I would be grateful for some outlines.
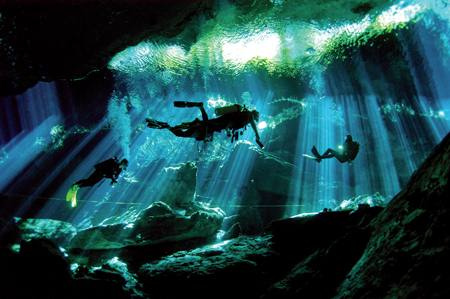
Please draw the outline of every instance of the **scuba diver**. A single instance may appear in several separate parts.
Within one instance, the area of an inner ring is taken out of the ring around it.
[[[200,109],[202,116],[202,120],[196,119],[191,122],[186,122],[175,126],[171,126],[167,123],[146,118],[147,127],[159,129],[168,129],[176,136],[181,137],[194,138],[199,141],[203,141],[207,142],[212,140],[215,132],[226,130],[227,136],[232,138],[230,142],[233,142],[239,138],[239,132],[242,136],[243,132],[239,129],[245,129],[248,124],[250,124],[256,136],[256,142],[262,149],[264,146],[260,141],[260,137],[257,130],[256,123],[259,118],[259,113],[255,110],[250,110],[245,107],[238,104],[219,108],[215,110],[217,118],[209,119],[202,102],[197,102],[175,101],[173,106],[182,108],[187,107],[197,107]]]
[[[312,147],[312,154],[315,156],[313,157],[306,155],[303,156],[314,158],[313,159],[320,163],[322,159],[336,158],[341,164],[347,162],[351,163],[356,157],[359,151],[359,143],[354,141],[353,140],[351,135],[347,135],[344,144],[339,146],[337,150],[328,148],[321,156],[315,146]]]
[[[82,187],[92,187],[103,179],[106,178],[111,179],[111,185],[115,184],[120,174],[128,165],[128,160],[123,158],[120,162],[116,157],[98,163],[94,167],[94,171],[88,178],[80,180],[74,183],[70,188],[66,196],[66,201],[71,202],[71,206],[74,207],[77,205],[77,191]]]

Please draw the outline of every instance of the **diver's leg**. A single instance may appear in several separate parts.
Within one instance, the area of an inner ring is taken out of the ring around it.
[[[335,158],[341,163],[347,162],[349,160],[340,152],[336,151],[332,149],[328,149],[321,157],[322,159]]]
[[[311,150],[312,153],[315,158],[315,161],[319,163],[321,162],[322,157],[315,146],[313,146]]]
[[[203,121],[208,121],[208,116],[203,106],[203,102],[201,106],[199,106],[200,111],[201,111]]]
[[[320,154],[315,146],[313,146],[311,150],[312,154],[317,158],[320,158],[321,155]]]
[[[335,157],[340,163],[344,163],[348,161],[348,160],[347,158],[340,155],[335,155]]]
[[[333,149],[329,148],[319,157],[322,159],[326,159],[335,157],[337,154],[337,152]]]
[[[96,184],[101,181],[104,177],[103,176],[100,172],[96,171],[93,172],[87,179],[83,179],[76,182],[75,185],[77,185],[80,187],[90,187]]]

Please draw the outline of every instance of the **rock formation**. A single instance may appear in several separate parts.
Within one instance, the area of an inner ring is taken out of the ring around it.
[[[448,135],[414,174],[410,180],[408,186],[393,199],[388,206],[371,224],[373,232],[365,251],[339,289],[336,298],[371,298],[383,296],[393,298],[444,298],[450,295],[450,272],[448,266],[450,259],[450,243],[449,230],[450,208],[449,202],[450,194],[450,135]]]
[[[79,231],[68,246],[75,255],[79,253],[89,258],[95,257],[92,261],[99,257],[103,260],[118,255],[129,261],[133,259],[133,263],[139,263],[136,259],[140,256],[144,259],[153,259],[178,250],[187,249],[213,241],[221,227],[225,214],[220,208],[210,208],[206,205],[194,200],[197,167],[192,163],[186,163],[168,170],[174,172],[172,181],[168,180],[174,187],[161,196],[161,201],[155,202],[141,212],[136,220],[132,222],[98,226]]]

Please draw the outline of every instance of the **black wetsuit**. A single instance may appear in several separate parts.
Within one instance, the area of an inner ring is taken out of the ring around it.
[[[213,131],[218,132],[224,129],[238,130],[243,128],[251,122],[253,118],[251,111],[245,110],[244,111],[234,112],[228,113],[213,119],[207,121],[206,126],[212,129]]]
[[[238,139],[239,134],[239,130],[244,128],[250,124],[256,135],[256,142],[262,149],[264,146],[260,141],[260,139],[255,122],[255,118],[259,114],[255,111],[251,111],[237,104],[235,105],[238,111],[230,112],[224,114],[216,118],[209,119],[202,103],[198,102],[187,102],[175,101],[174,104],[177,107],[197,107],[201,110],[202,120],[196,119],[193,121],[180,124],[181,125],[171,126],[168,123],[146,118],[147,127],[161,129],[168,129],[175,135],[179,137],[194,138],[199,141],[211,141],[215,132],[219,132],[223,130],[227,130],[228,135],[232,137],[232,142]]]
[[[88,178],[77,181],[78,182],[74,183],[80,187],[89,187],[95,185],[103,179],[108,178],[112,180],[112,182],[116,182],[117,179],[122,170],[120,166],[120,162],[116,159],[112,158],[107,160],[106,160],[99,163],[94,166],[95,170]]]
[[[214,132],[219,132],[223,130],[228,129],[233,131],[238,130],[243,128],[247,125],[252,121],[252,115],[251,111],[245,110],[243,111],[233,112],[225,114],[216,118],[208,119],[207,114],[202,112],[203,120],[196,119],[196,120],[169,128],[170,131],[177,136],[182,137],[193,137],[197,140],[204,140],[212,137]]]
[[[318,152],[315,146],[313,146],[312,151],[313,155],[318,159],[318,163],[322,159],[336,158],[338,161],[342,163],[349,162],[353,161],[356,157],[359,151],[359,143],[355,142],[352,140],[346,140],[343,145],[341,150],[336,150],[329,148],[321,155]]]

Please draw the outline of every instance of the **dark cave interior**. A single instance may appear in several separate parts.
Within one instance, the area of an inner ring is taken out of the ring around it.
[[[3,298],[229,298],[233,296],[257,298],[448,298],[450,294],[449,180],[450,160],[450,11],[447,0],[386,1],[228,0],[134,0],[50,1],[0,1],[0,257]],[[245,118],[245,124],[234,131],[229,124],[214,131],[220,120],[232,118],[226,109],[239,109],[239,118],[256,109],[260,117]],[[355,157],[341,164],[337,157],[345,156],[348,134],[360,145]],[[199,123],[207,127],[196,138],[180,138],[178,128],[199,128]],[[319,158],[310,150],[314,145],[320,153],[331,147],[336,158]],[[174,101],[200,102],[183,108]],[[210,119],[204,121],[199,104]],[[113,166],[99,167],[103,160]]]

